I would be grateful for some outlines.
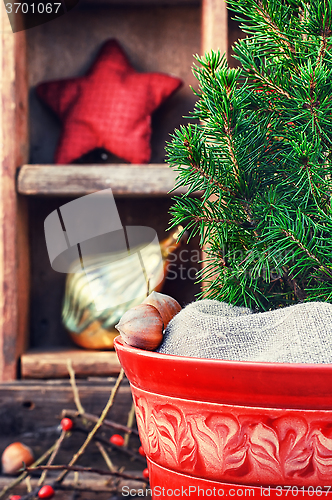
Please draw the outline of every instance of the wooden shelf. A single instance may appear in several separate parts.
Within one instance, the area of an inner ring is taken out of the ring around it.
[[[103,189],[112,188],[114,196],[166,196],[175,184],[176,172],[166,164],[148,164],[144,165],[124,164],[109,164],[107,165],[24,165],[19,170],[17,180],[17,192],[24,195],[57,196],[77,196],[89,194]],[[171,193],[178,194],[186,191],[182,188]]]
[[[30,383],[32,377],[39,378],[35,394],[41,397],[34,413],[24,404],[23,411],[47,421],[40,409],[51,404],[52,396],[46,401],[42,388],[48,379],[67,376],[66,360],[69,356],[79,376],[84,377],[116,374],[120,368],[114,352],[89,352],[78,349],[46,352],[46,346],[68,345],[60,314],[66,275],[54,271],[50,266],[44,236],[44,219],[61,205],[59,197],[71,199],[109,188],[113,190],[123,225],[150,225],[162,236],[169,222],[169,210],[172,203],[169,193],[175,184],[176,172],[164,163],[165,144],[173,130],[186,123],[189,110],[194,109],[195,97],[190,88],[197,84],[191,71],[194,53],[202,54],[212,48],[226,52],[228,47],[228,20],[225,1],[221,0],[81,0],[75,9],[47,24],[13,34],[4,3],[0,2],[0,63],[4,76],[1,89],[0,138],[3,149],[0,164],[0,268],[5,270],[0,277],[0,287],[7,299],[0,302],[0,382],[12,381],[21,373]],[[138,72],[160,72],[178,75],[184,82],[183,88],[153,115],[152,165],[93,164],[89,165],[52,165],[53,157],[60,134],[60,123],[38,99],[34,89],[39,82],[81,76],[89,70],[102,43],[112,37],[118,39]],[[168,282],[168,293],[188,303],[199,289],[189,277]],[[26,351],[29,345],[42,346],[44,351]],[[192,239],[189,251],[196,252],[199,244]],[[9,422],[21,414],[14,408]],[[171,194],[184,192],[181,188]],[[23,418],[17,420],[18,429]]]
[[[27,352],[21,356],[21,377],[24,379],[51,379],[68,378],[67,359],[71,360],[74,371],[79,378],[85,378],[91,376],[97,377],[114,376],[119,374],[121,368],[115,351],[92,351],[80,349],[70,349],[62,348],[60,349],[49,350],[35,349]]]

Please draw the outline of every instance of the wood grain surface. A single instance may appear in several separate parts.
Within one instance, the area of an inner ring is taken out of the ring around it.
[[[226,53],[227,56],[228,46],[228,15],[226,3],[224,0],[202,0],[202,28],[201,51],[203,54],[211,49],[220,50],[221,54]]]
[[[85,378],[89,376],[108,376],[117,375],[120,371],[120,365],[115,351],[95,351],[79,349],[64,349],[37,350],[37,349],[28,351],[21,356],[21,375],[23,379],[59,379],[68,377],[67,360],[70,359],[74,370],[77,376]]]
[[[0,453],[12,442],[19,441],[31,447],[36,458],[42,455],[55,441],[59,436],[60,431],[59,426],[62,409],[76,409],[73,397],[72,389],[68,380],[27,380],[0,384]],[[99,416],[106,404],[115,381],[115,377],[99,378],[94,377],[89,380],[77,380],[77,385],[82,405],[86,412]],[[117,394],[113,405],[108,414],[109,419],[125,425],[132,403],[132,397],[128,381],[124,379]],[[89,474],[79,474],[79,487],[94,488],[95,494],[81,493],[77,498],[86,499],[110,499],[110,494],[99,497],[100,490],[107,490],[106,477]],[[74,453],[78,450],[87,435],[78,431],[74,431],[65,439],[56,460],[57,465],[68,463]],[[107,448],[112,461],[116,465],[120,467],[124,466],[127,471],[135,471],[138,476],[145,466],[141,461],[130,461],[128,455],[116,449]],[[107,467],[96,445],[92,443],[80,460],[79,465],[87,467],[93,467],[105,470]],[[109,428],[102,428],[98,433],[99,437],[107,441],[115,431]],[[140,443],[137,436],[131,435],[129,448],[137,452]],[[69,494],[58,492],[55,497],[61,500],[68,500],[73,498],[73,491]],[[6,476],[0,476],[0,489],[11,482],[13,478]],[[14,491],[22,494],[26,485],[22,482],[22,488]],[[79,418],[76,426],[83,427]],[[72,473],[68,479],[73,480]]]
[[[157,164],[137,165],[119,164],[116,165],[25,165],[20,168],[17,180],[17,189],[19,193],[26,195],[61,196],[79,196],[89,194],[104,189],[111,188],[114,195],[121,196],[165,196],[173,189],[175,184],[176,172],[166,164]],[[185,187],[177,190],[174,194],[185,192]]]
[[[0,3],[0,90],[1,94],[0,109],[0,262],[0,380],[10,380],[16,377],[17,363],[18,357],[24,349],[26,340],[29,293],[29,254],[27,242],[27,233],[28,229],[26,216],[27,212],[25,200],[18,199],[16,193],[16,167],[27,160],[27,90],[25,45],[25,32],[20,32],[13,34],[4,5]]]

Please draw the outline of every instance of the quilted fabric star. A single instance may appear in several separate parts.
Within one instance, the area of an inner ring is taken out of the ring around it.
[[[151,115],[160,105],[167,98],[183,84],[180,79],[161,73],[138,73],[130,64],[127,57],[116,40],[112,39],[105,42],[89,72],[83,77],[41,83],[37,87],[37,94],[59,117],[63,123],[63,131],[56,151],[55,162],[59,164],[68,164],[95,148],[103,148],[131,163],[148,163],[151,155],[150,139],[151,135]]]

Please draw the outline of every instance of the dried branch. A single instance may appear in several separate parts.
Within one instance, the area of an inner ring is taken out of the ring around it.
[[[57,454],[66,435],[66,431],[62,431],[60,436],[56,442],[55,447],[47,463],[48,466],[53,464],[53,462]],[[38,486],[42,485],[46,478],[47,473],[46,469],[42,474],[38,482]]]
[[[114,449],[118,451],[126,454],[138,461],[139,461],[145,464],[146,460],[140,455],[136,453],[130,449],[123,446],[118,446],[98,436],[94,436],[93,440],[96,442],[100,442],[103,446]],[[87,435],[89,432],[88,430],[78,427],[76,427],[72,430],[75,432],[79,432],[83,433]]]
[[[109,410],[113,404],[115,396],[119,387],[124,376],[124,372],[123,367],[120,372],[116,382],[113,388],[109,399],[102,413],[94,427],[87,437],[85,441],[77,452],[70,461],[68,466],[71,467],[75,464],[80,457],[85,451],[87,447],[92,440],[98,430],[102,425],[103,421],[104,421]],[[63,471],[56,480],[57,483],[59,483],[65,478],[67,474],[69,469],[63,469]]]
[[[96,445],[105,461],[106,464],[111,472],[116,472],[116,468],[113,464],[103,445],[98,441],[96,441]]]
[[[88,413],[79,414],[77,411],[73,410],[68,410],[64,409],[62,412],[62,418],[67,416],[72,418],[79,417],[95,423],[98,421],[99,417],[96,416],[92,414]],[[126,426],[117,423],[108,419],[105,419],[102,425],[111,428],[128,433],[130,433],[134,434],[138,436],[139,434],[137,430],[136,429],[132,429]]]
[[[31,476],[28,475],[25,480],[26,485],[27,489],[27,492],[30,493],[32,492],[31,480]]]
[[[81,403],[78,390],[76,383],[75,376],[75,372],[72,366],[72,364],[71,359],[67,359],[67,367],[69,374],[70,378],[70,382],[71,384],[74,397],[74,401],[76,406],[79,413],[80,414],[84,414],[84,409]]]
[[[135,406],[133,401],[132,404],[132,405],[130,410],[128,414],[127,426],[130,430],[134,424],[135,420]],[[124,446],[127,447],[128,447],[129,440],[131,432],[126,432],[124,439]]]
[[[148,483],[148,479],[142,478],[144,477],[135,476],[121,472],[116,471],[116,472],[107,471],[99,469],[88,467],[77,466],[71,465],[53,465],[49,466],[40,466],[33,468],[26,468],[27,473],[39,470],[59,471],[61,470],[67,473],[72,471],[92,473],[99,474],[97,475],[111,476],[138,481]],[[58,488],[59,481],[57,478],[54,484],[54,488]]]

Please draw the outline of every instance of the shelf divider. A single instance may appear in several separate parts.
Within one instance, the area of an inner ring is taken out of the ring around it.
[[[166,164],[123,164],[89,165],[83,165],[23,165],[19,170],[17,178],[17,191],[21,194],[31,196],[79,196],[88,194],[111,187],[115,196],[166,196],[175,184],[176,172]],[[184,188],[174,191],[174,195],[185,192]]]
[[[77,348],[55,348],[53,349],[33,349],[28,351],[21,356],[21,377],[24,379],[53,379],[68,378],[67,360],[70,359],[76,376],[80,378],[85,378],[90,376],[101,377],[118,375],[121,367],[115,351],[99,351],[85,350]]]

